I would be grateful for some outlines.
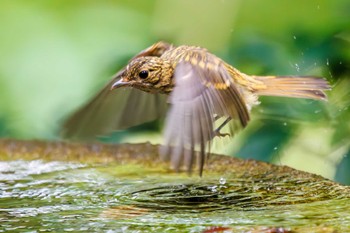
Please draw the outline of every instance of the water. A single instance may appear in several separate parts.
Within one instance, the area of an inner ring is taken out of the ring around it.
[[[202,232],[213,226],[223,226],[235,232],[236,230],[245,231],[275,226],[291,229],[309,229],[321,226],[343,230],[350,229],[350,213],[349,190],[342,186],[336,186],[330,181],[317,182],[318,176],[311,181],[303,177],[294,180],[293,175],[284,174],[278,179],[266,172],[261,178],[256,173],[248,176],[226,173],[211,173],[207,171],[205,177],[200,178],[196,175],[178,174],[170,173],[152,166],[148,167],[135,163],[103,162],[103,157],[100,162],[66,161],[53,161],[37,158],[32,160],[9,160],[0,162],[0,232],[10,231],[37,232],[53,231],[59,232]],[[256,166],[264,167],[264,164]]]

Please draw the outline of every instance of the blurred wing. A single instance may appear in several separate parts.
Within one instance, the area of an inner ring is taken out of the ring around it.
[[[215,120],[219,117],[232,117],[231,125],[238,124],[244,127],[249,120],[249,114],[243,99],[234,84],[232,78],[225,68],[223,64],[208,60],[204,60],[207,62],[200,65],[194,65],[190,62],[182,62],[177,65],[175,73],[175,87],[170,97],[171,107],[167,116],[165,132],[165,145],[161,152],[163,156],[171,156],[172,166],[176,169],[180,168],[182,161],[190,173],[196,156],[195,150],[199,150],[198,160],[200,175],[202,174],[206,154],[210,152],[210,142],[214,136],[214,127]]]
[[[164,115],[167,107],[166,104],[166,96],[160,96],[160,94],[153,95],[133,88],[124,88],[113,91],[110,90],[110,86],[115,82],[113,80],[87,104],[71,116],[65,123],[63,127],[63,136],[67,138],[84,139],[92,139],[99,135],[105,135],[113,131],[127,128],[146,122],[154,120]]]
[[[136,89],[129,89],[125,88],[120,90],[110,91],[112,84],[119,79],[119,76],[124,72],[125,68],[124,68],[119,71],[109,83],[88,103],[75,113],[64,123],[62,133],[64,137],[70,138],[91,139],[98,135],[106,134],[116,130],[124,129],[133,126],[146,122],[154,120],[158,118],[164,114],[166,110],[166,100],[164,96],[160,96],[160,94],[151,95]],[[131,60],[144,56],[161,56],[164,52],[173,47],[170,44],[160,41],[147,48],[134,56]]]

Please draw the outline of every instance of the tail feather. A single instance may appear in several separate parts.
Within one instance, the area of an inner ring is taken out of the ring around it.
[[[324,91],[331,88],[327,80],[321,78],[306,76],[302,77],[298,76],[297,77],[289,76],[254,76],[252,77],[264,83],[264,85],[260,88],[256,90],[257,95],[272,96],[276,96],[313,99],[320,100],[326,100],[327,96]]]

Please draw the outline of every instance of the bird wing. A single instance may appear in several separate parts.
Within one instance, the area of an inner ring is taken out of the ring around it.
[[[65,138],[78,139],[93,139],[97,136],[101,135],[105,135],[114,131],[128,128],[142,123],[151,121],[164,116],[167,108],[166,97],[159,94],[152,95],[134,88],[125,88],[115,91],[110,91],[110,86],[114,82],[110,82],[104,89],[87,104],[76,112],[64,123],[62,133]]]
[[[190,57],[186,57],[176,66],[174,78],[175,78],[175,87],[169,98],[171,106],[167,116],[165,130],[165,142],[160,153],[166,158],[171,157],[172,166],[178,170],[182,162],[190,173],[194,162],[196,150],[199,150],[198,161],[200,176],[202,173],[205,157],[210,151],[210,142],[214,136],[214,124],[217,117],[222,117],[226,116],[234,119],[230,123],[233,128],[237,123],[242,127],[246,126],[249,119],[249,114],[245,103],[230,74],[225,67],[224,62],[219,62],[215,56],[211,57],[205,56],[201,56],[199,60],[197,55],[194,60]]]
[[[93,139],[98,135],[104,135],[113,131],[127,128],[146,122],[154,120],[164,115],[167,108],[166,97],[159,94],[149,94],[133,88],[124,88],[113,91],[110,90],[113,83],[120,79],[120,75],[124,72],[125,68],[124,66],[105,87],[84,106],[77,111],[65,121],[62,131],[62,136],[66,138],[79,139]],[[172,47],[172,45],[162,42],[158,42],[142,51],[131,59],[132,60],[144,56],[161,56],[164,52]]]

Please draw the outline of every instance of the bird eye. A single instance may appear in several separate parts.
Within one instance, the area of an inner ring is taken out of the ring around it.
[[[139,77],[142,79],[144,79],[148,77],[149,72],[146,70],[142,70],[141,72],[140,70]]]

